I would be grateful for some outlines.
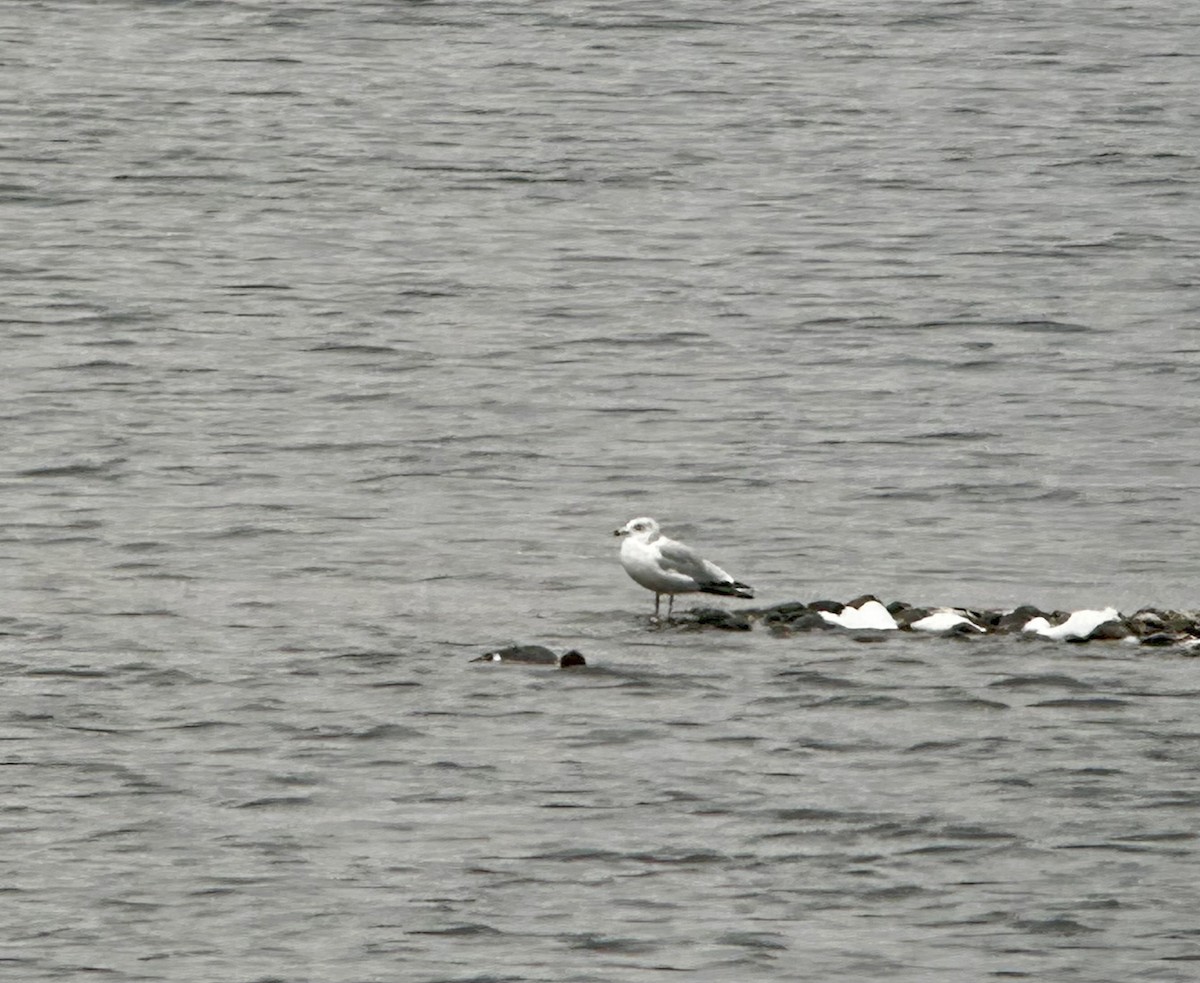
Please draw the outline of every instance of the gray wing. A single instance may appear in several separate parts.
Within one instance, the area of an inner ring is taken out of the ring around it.
[[[724,571],[715,565],[699,556],[695,551],[683,544],[663,537],[656,543],[662,558],[662,565],[665,569],[679,573],[692,579],[699,584],[706,584],[732,582],[732,578]]]

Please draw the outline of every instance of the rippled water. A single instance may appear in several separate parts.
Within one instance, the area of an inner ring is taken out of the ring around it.
[[[872,593],[922,604],[1199,607],[1200,534],[1197,81],[1200,16],[1185,5],[936,3],[469,3],[55,2],[1,8],[0,174],[3,497],[0,503],[4,924],[0,963],[22,980],[553,981],[739,980],[1194,979],[1198,935],[1196,663],[1174,652],[1004,639],[692,633],[649,626],[652,598],[619,570],[611,529],[645,513],[757,588],[760,603]],[[563,672],[468,662],[511,639],[584,650],[590,668]]]

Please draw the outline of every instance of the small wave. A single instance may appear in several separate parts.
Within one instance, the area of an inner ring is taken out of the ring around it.
[[[1092,698],[1062,698],[1040,701],[1030,705],[1034,708],[1078,709],[1090,710],[1097,709],[1119,709],[1131,706],[1130,701],[1106,697],[1096,697]]]
[[[16,472],[19,477],[37,478],[54,477],[87,477],[111,474],[117,466],[126,462],[127,458],[114,458],[103,461],[83,461],[60,464],[52,464],[35,467]]]

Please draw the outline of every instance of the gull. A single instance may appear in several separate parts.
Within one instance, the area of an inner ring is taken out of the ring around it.
[[[659,525],[653,518],[639,517],[614,532],[614,536],[624,536],[620,551],[622,565],[631,578],[643,587],[654,592],[656,597],[655,618],[659,617],[661,595],[668,595],[668,618],[670,618],[675,594],[697,592],[745,598],[755,597],[752,588],[735,580],[725,571],[701,557],[690,548],[661,534]]]

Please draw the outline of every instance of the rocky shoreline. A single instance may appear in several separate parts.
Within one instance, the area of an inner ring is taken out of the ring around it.
[[[915,631],[954,636],[1014,635],[1079,643],[1106,642],[1182,648],[1189,654],[1200,655],[1200,613],[1144,608],[1125,616],[1113,608],[1075,611],[1047,611],[1030,604],[1004,610],[917,606],[899,600],[885,604],[873,595],[864,595],[845,603],[829,600],[785,602],[765,607],[733,611],[712,607],[695,607],[674,617],[667,625],[682,630],[748,631],[759,625],[780,638],[811,631],[843,631],[879,633],[891,630]]]

